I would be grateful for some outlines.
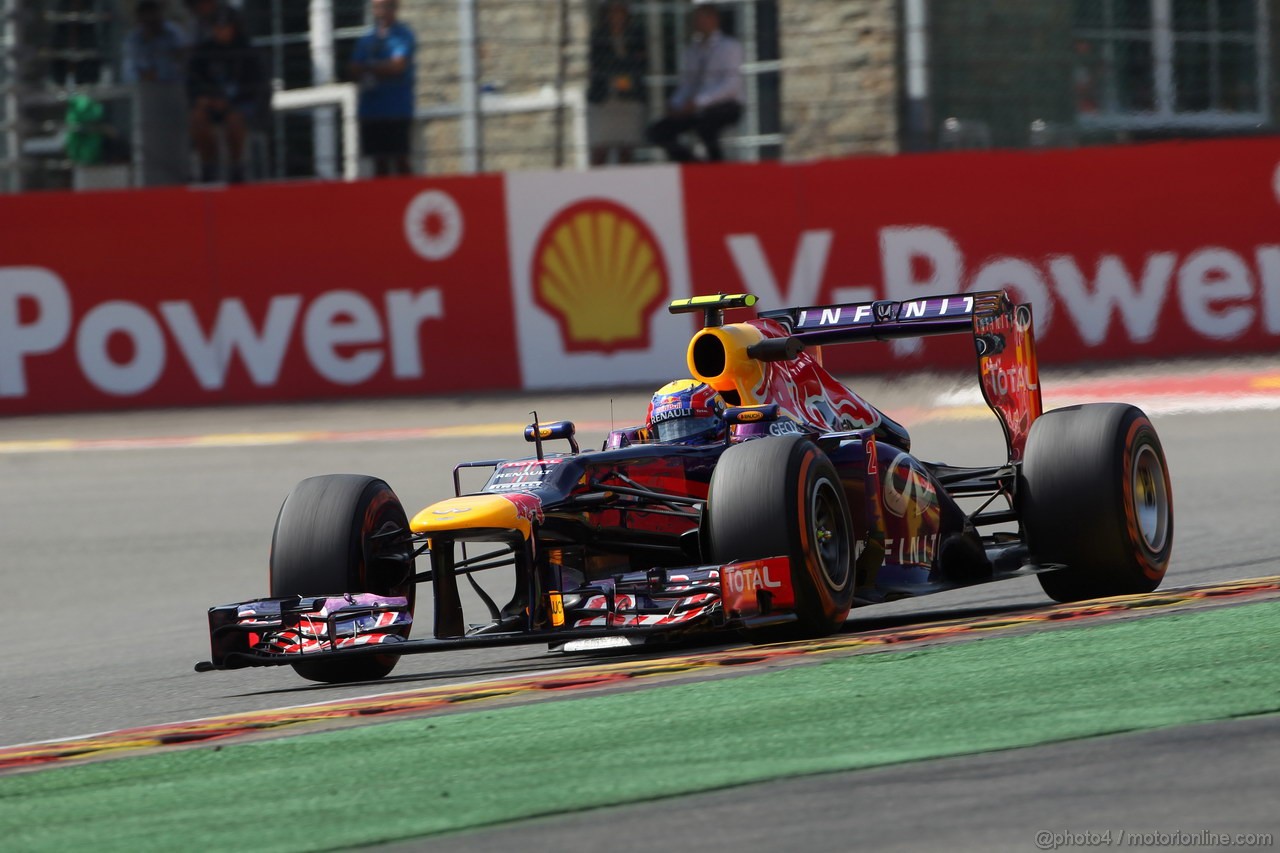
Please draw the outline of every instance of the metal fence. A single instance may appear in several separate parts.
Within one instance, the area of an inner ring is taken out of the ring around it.
[[[1080,145],[1178,137],[1274,132],[1277,94],[1274,42],[1279,0],[722,0],[722,27],[743,43],[747,100],[743,117],[727,134],[730,160],[803,159],[909,150]],[[432,174],[528,168],[579,168],[659,160],[643,129],[665,109],[690,32],[691,0],[628,0],[626,27],[612,32],[605,0],[401,0],[400,16],[417,37],[414,172]],[[136,0],[0,0],[0,185],[9,190],[151,184],[189,180],[184,107],[123,79],[123,45],[133,24]],[[350,177],[368,173],[355,135],[354,84],[346,71],[355,42],[371,24],[367,0],[233,0],[271,80],[272,107],[252,131],[247,155],[250,179]],[[191,27],[190,6],[227,0],[168,0],[168,16]],[[75,113],[85,99],[99,111]],[[169,151],[171,167],[155,168]]]
[[[605,30],[606,4],[596,0],[452,0],[446,3],[403,3],[400,18],[414,29],[418,42],[417,69],[418,107],[414,155],[415,171],[433,173],[524,168],[544,168],[652,160],[658,155],[643,139],[645,124],[662,114],[667,96],[675,84],[681,46],[689,40],[688,0],[626,3],[629,21],[619,51]],[[747,101],[744,117],[729,134],[738,159],[774,158],[780,155],[780,70],[776,0],[723,3],[723,27],[744,42]],[[283,120],[275,139],[283,175],[339,171],[341,151],[316,147],[315,113],[299,108]],[[306,85],[308,68],[300,49],[307,35],[299,18],[294,32],[262,33],[258,42],[272,51],[272,63],[285,87]],[[630,88],[624,95],[632,139],[609,145],[598,144],[607,112],[598,101],[616,99],[593,89],[593,83],[626,76]],[[333,52],[339,81],[361,27],[334,30]]]

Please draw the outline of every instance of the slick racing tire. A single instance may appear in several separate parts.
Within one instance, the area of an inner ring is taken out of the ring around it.
[[[408,534],[408,522],[403,507],[391,488],[383,480],[361,475],[324,475],[303,480],[289,494],[279,512],[273,536],[270,563],[270,584],[272,597],[330,595],[365,592],[388,596],[407,596],[412,610],[414,565],[411,555],[395,545],[395,530]],[[379,654],[341,660],[294,663],[293,667],[303,678],[324,683],[341,683],[371,680],[387,676],[398,662],[399,655]]]
[[[852,604],[854,584],[852,527],[841,481],[830,459],[803,435],[757,438],[729,448],[721,457],[711,479],[707,504],[709,545],[707,556],[718,564],[786,555],[790,559],[798,622],[792,630],[776,629],[753,633],[752,639],[769,640],[795,636],[825,636],[843,626]]]
[[[1033,558],[1039,563],[1061,563],[1067,568],[1037,575],[1045,592],[1058,602],[1149,592],[1160,584],[1167,569],[1173,541],[1174,518],[1171,487],[1164,452],[1154,427],[1142,410],[1127,404],[1101,403],[1070,407],[1047,412],[1035,421],[1028,436],[1018,499],[1024,531]]]

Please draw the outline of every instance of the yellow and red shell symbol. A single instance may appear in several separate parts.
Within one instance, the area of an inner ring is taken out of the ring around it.
[[[536,244],[531,278],[535,303],[556,318],[567,351],[611,352],[630,349],[647,349],[650,344],[650,316],[669,296],[669,276],[659,242],[646,223],[631,210],[606,199],[587,199],[564,208],[547,224]]]

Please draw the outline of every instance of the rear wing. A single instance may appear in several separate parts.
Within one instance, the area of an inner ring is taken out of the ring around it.
[[[797,308],[760,312],[760,318],[776,320],[786,326],[791,335],[807,345],[824,345],[870,340],[887,340],[959,333],[973,329],[973,318],[999,315],[1012,305],[1006,292],[999,291],[938,296],[898,302],[889,300]]]
[[[780,323],[789,337],[769,340],[748,350],[750,356],[763,360],[787,360],[806,347],[866,341],[881,341],[963,333],[973,334],[983,398],[1001,421],[1011,461],[1021,461],[1031,424],[1043,412],[1035,348],[1032,312],[1030,304],[1014,304],[1005,290],[963,294],[940,295],[905,301],[881,301],[795,308],[761,312],[760,318]]]

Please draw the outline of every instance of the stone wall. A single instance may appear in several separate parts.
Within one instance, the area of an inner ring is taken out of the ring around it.
[[[899,146],[898,0],[780,0],[784,156],[791,161],[869,153],[895,153]]]
[[[780,0],[784,157],[796,160],[898,150],[897,0]],[[478,0],[481,79],[505,94],[529,93],[554,83],[558,58],[559,0]],[[420,107],[456,104],[459,91],[456,1],[452,0],[403,0],[401,17],[415,29],[420,41],[418,90]],[[555,114],[549,112],[487,118],[484,123],[485,170],[551,168],[554,164]],[[460,129],[457,120],[435,120],[425,126],[420,143],[427,173],[450,173],[460,169]],[[590,0],[570,0],[570,42],[567,81],[570,86],[585,84]],[[566,111],[564,139],[571,145],[571,115]],[[573,150],[565,149],[565,162],[572,162]]]
[[[477,0],[478,57],[480,81],[495,92],[512,95],[527,94],[555,85],[560,51],[560,0]],[[418,99],[420,109],[458,104],[460,89],[457,3],[453,0],[404,0],[400,17],[415,30],[419,40]],[[555,166],[555,115],[553,111],[487,117],[482,123],[485,171],[548,168]],[[427,121],[417,142],[425,159],[426,173],[445,174],[461,171],[461,127],[455,118]],[[569,48],[567,52],[566,85],[582,87],[586,74],[587,0],[569,0]],[[571,114],[565,110],[565,162],[572,162]]]

